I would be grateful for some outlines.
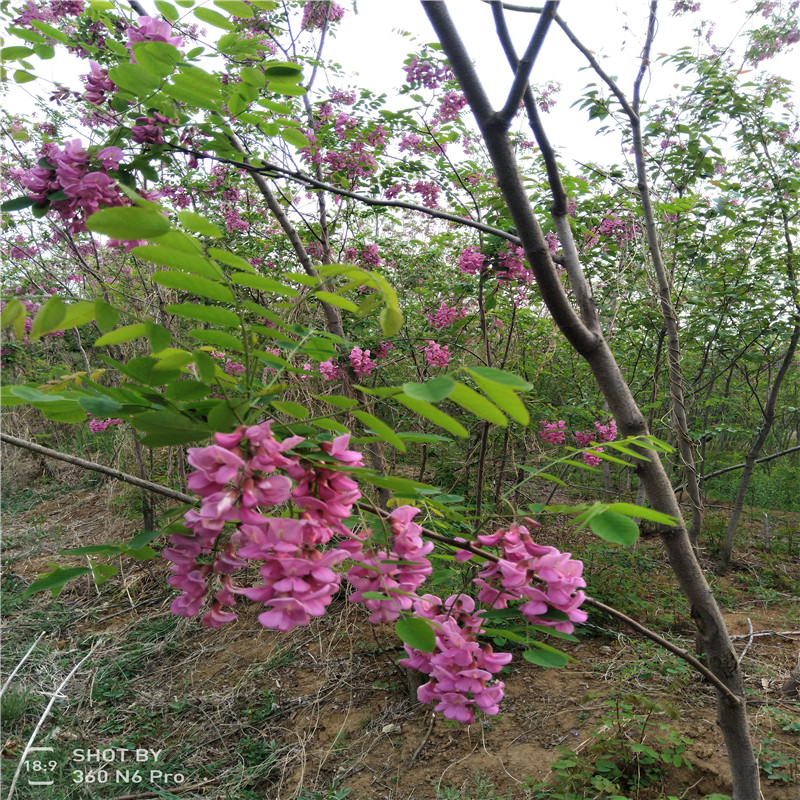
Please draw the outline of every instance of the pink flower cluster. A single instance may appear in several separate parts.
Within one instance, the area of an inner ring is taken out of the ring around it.
[[[477,599],[496,609],[505,609],[510,601],[521,599],[525,601],[518,609],[532,623],[552,627],[564,633],[572,633],[576,622],[585,622],[588,614],[579,608],[585,599],[582,562],[571,558],[571,553],[563,553],[555,548],[536,544],[525,526],[512,524],[507,530],[501,529],[492,534],[477,536],[480,545],[500,548],[503,555],[495,562],[486,560],[474,582],[481,587]],[[545,616],[552,607],[566,614],[567,619],[554,620]]]
[[[135,124],[132,128],[132,137],[133,141],[141,144],[151,144],[158,145],[164,143],[164,126],[177,125],[178,119],[173,119],[153,111],[153,116],[141,116],[136,118]]]
[[[350,353],[349,360],[354,372],[360,379],[368,376],[373,372],[377,365],[371,358],[369,349],[363,350],[358,347],[354,347]]]
[[[432,572],[432,566],[426,556],[433,550],[433,542],[423,542],[421,535],[421,527],[412,521],[420,509],[410,506],[397,507],[389,516],[392,543],[389,551],[362,548],[357,536],[350,542],[343,543],[343,547],[352,551],[352,557],[356,564],[347,573],[348,580],[357,590],[349,598],[350,602],[362,602],[371,613],[370,623],[390,622],[399,618],[402,611],[408,611],[412,606],[415,592]],[[364,598],[364,592],[376,592],[385,595],[386,599]]]
[[[498,279],[502,281],[518,281],[522,283],[531,283],[533,280],[533,273],[524,261],[524,250],[520,247],[511,247],[510,249],[501,253],[498,258],[499,268]]]
[[[349,601],[365,603],[373,623],[391,622],[410,612],[431,622],[435,637],[435,651],[426,654],[406,645],[407,658],[400,663],[428,675],[430,680],[417,691],[420,702],[431,703],[448,718],[472,724],[477,710],[496,715],[505,685],[493,677],[513,658],[478,641],[485,612],[475,610],[475,600],[463,594],[446,599],[416,593],[433,570],[428,557],[434,546],[422,538],[422,528],[414,520],[420,509],[402,505],[389,514],[385,539],[365,527],[352,532],[344,523],[361,494],[347,470],[363,466],[360,453],[348,449],[349,434],[320,444],[320,458],[304,447],[301,455],[293,451],[305,440],[297,435],[278,441],[267,422],[214,436],[215,444],[188,450],[188,461],[195,468],[187,483],[201,498],[201,508],[185,512],[185,527],[174,533],[162,554],[171,564],[170,584],[182,591],[170,608],[178,616],[196,616],[213,586],[215,593],[201,622],[216,628],[237,618],[232,608],[239,594],[266,606],[258,621],[267,628],[288,631],[323,615],[340,585],[342,574],[332,568],[349,557],[353,563],[346,575],[355,590]],[[483,562],[476,583],[480,588],[478,599],[500,610],[512,600],[523,600],[520,610],[532,622],[570,633],[587,615],[578,609],[584,599],[581,563],[555,549],[534,544],[526,527],[516,525],[476,539],[481,546],[500,550],[499,558]],[[252,561],[258,562],[262,585],[237,587],[232,578]],[[292,500],[297,514],[267,517],[260,510]],[[229,522],[236,528],[227,541],[220,536]],[[457,560],[469,560],[473,554],[466,549]],[[564,613],[555,620],[552,608]]]
[[[444,602],[438,597],[427,594],[413,601],[413,609],[416,614],[431,621],[434,626],[436,640],[434,653],[425,653],[404,645],[409,657],[398,662],[403,666],[417,670],[429,676],[430,680],[418,689],[418,700],[424,703],[437,703],[434,710],[441,711],[446,718],[470,724],[474,722],[476,709],[490,715],[497,715],[505,684],[501,681],[493,682],[493,676],[512,660],[511,653],[494,653],[491,645],[478,642],[477,637],[482,632],[483,612],[474,613],[475,601],[465,594],[450,597]]]
[[[342,378],[344,374],[340,367],[336,364],[334,359],[333,358],[320,363],[320,373],[323,379],[331,382]]]
[[[335,22],[339,20],[344,16],[345,10],[336,3],[329,0],[307,0],[304,7],[301,28],[306,30],[315,29],[321,29],[325,27],[327,23]]]
[[[562,420],[555,422],[548,422],[544,419],[539,422],[542,427],[539,433],[540,437],[546,442],[553,444],[563,444],[565,440],[566,421]]]
[[[96,61],[90,60],[90,73],[81,76],[85,82],[86,90],[83,95],[86,100],[94,105],[99,106],[105,101],[107,95],[115,93],[117,88],[108,76],[108,70],[101,67]]]
[[[576,431],[574,436],[578,446],[583,448],[587,447],[595,441],[601,443],[615,441],[617,434],[617,429],[615,421],[611,420],[606,426],[599,422],[594,423],[596,431],[594,433],[590,432]],[[603,452],[603,448],[599,447],[583,453],[583,460],[588,466],[597,467],[601,460],[598,454]]]
[[[89,421],[89,428],[92,433],[97,433],[106,430],[109,426],[122,424],[124,420],[115,418],[114,419],[110,418],[103,420],[96,418],[91,418]]]
[[[133,54],[133,47],[135,43],[152,41],[168,43],[180,49],[183,45],[183,38],[177,35],[172,35],[172,28],[169,22],[158,20],[149,16],[140,16],[134,25],[126,29],[127,39],[127,47],[131,53],[131,62],[136,63]]]
[[[173,533],[162,555],[171,562],[173,575],[167,581],[182,592],[171,604],[172,613],[182,616],[195,616],[202,607],[211,576],[218,576],[219,588],[201,622],[213,628],[235,619],[237,615],[222,608],[234,606],[237,593],[264,604],[268,609],[258,617],[263,626],[285,631],[309,623],[311,617],[322,616],[339,586],[340,576],[329,568],[348,556],[347,551],[333,548],[322,551],[335,532],[346,536],[350,533],[342,524],[360,496],[356,482],[343,473],[305,462],[297,455],[284,455],[304,440],[298,436],[277,440],[268,421],[251,427],[241,426],[231,434],[215,434],[215,444],[204,448],[189,448],[188,461],[196,470],[188,478],[188,486],[202,498],[200,511],[192,509],[184,515],[187,532]],[[326,455],[345,467],[361,466],[361,454],[347,450],[349,434],[321,445]],[[235,587],[231,575],[247,565],[246,559],[263,561],[260,572],[265,582],[263,586]],[[283,504],[291,497],[301,512],[301,519],[263,516],[258,508]],[[214,549],[218,538],[227,522],[237,523],[237,530],[223,547]]]
[[[386,341],[380,341],[375,353],[375,358],[380,359],[388,357],[390,351],[395,350],[395,346],[392,342]]]
[[[413,56],[407,65],[403,67],[406,74],[406,79],[409,84],[420,84],[425,87],[431,89],[437,89],[442,83],[453,79],[453,74],[448,65],[436,65],[429,61],[425,60],[420,60],[417,56]]]
[[[426,361],[430,366],[438,368],[446,368],[449,363],[451,355],[449,351],[449,345],[442,346],[432,340],[428,340],[428,344],[424,349],[424,353]]]
[[[460,112],[466,107],[467,103],[465,96],[461,92],[453,91],[448,91],[443,95],[440,106],[434,117],[434,124],[438,124],[455,121],[457,120]]]
[[[97,154],[93,164],[79,138],[65,144],[63,150],[53,143],[43,145],[43,158],[48,166],[37,165],[20,177],[30,199],[43,203],[52,195],[56,194],[56,198],[50,200],[50,207],[65,221],[70,232],[77,233],[85,230],[85,219],[98,210],[100,206],[117,206],[128,204],[116,187],[116,182],[107,171],[118,166],[124,154],[119,147],[106,147]]]
[[[434,314],[428,313],[427,317],[431,325],[439,330],[449,326],[459,319],[463,318],[467,313],[464,309],[460,309],[456,306],[448,307],[445,301],[442,301],[440,306]]]
[[[485,257],[476,246],[470,246],[461,252],[458,261],[458,265],[461,272],[467,274],[476,274],[484,271],[486,267],[486,261]]]

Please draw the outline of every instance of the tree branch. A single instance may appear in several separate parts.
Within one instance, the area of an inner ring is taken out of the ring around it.
[[[58,460],[78,466],[84,469],[100,473],[149,491],[183,503],[193,505],[197,504],[197,498],[114,469],[31,442],[5,433],[0,433],[0,440],[14,446],[19,447]]]
[[[532,69],[543,44],[559,3],[559,0],[548,0],[540,17],[526,51],[516,65],[514,79],[505,104],[502,110],[497,115],[498,121],[508,128],[519,107],[524,95],[529,89],[529,80]]]

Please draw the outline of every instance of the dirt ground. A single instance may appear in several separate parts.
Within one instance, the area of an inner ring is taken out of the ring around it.
[[[177,797],[230,798],[231,762],[249,762],[240,745],[243,737],[269,755],[270,765],[251,774],[245,796],[290,800],[303,790],[309,798],[337,797],[331,786],[359,800],[424,800],[441,797],[524,797],[532,781],[546,779],[563,748],[589,754],[603,716],[619,714],[620,705],[653,702],[655,710],[642,711],[651,732],[660,723],[693,741],[686,753],[694,769],[669,767],[653,796],[696,798],[731,791],[723,742],[716,724],[713,691],[682,663],[638,636],[608,621],[588,627],[578,643],[554,642],[575,660],[561,670],[539,668],[515,657],[504,679],[506,696],[499,715],[469,726],[456,724],[409,698],[405,672],[394,663],[403,652],[391,627],[371,627],[363,611],[339,594],[326,618],[286,635],[262,629],[257,622],[258,607],[243,608],[238,621],[218,631],[203,628],[196,620],[171,619],[163,562],[114,561],[122,570],[99,592],[86,577],[71,583],[54,602],[45,593],[5,615],[4,628],[32,638],[39,632],[30,620],[30,607],[43,611],[45,640],[72,664],[91,642],[97,645],[91,665],[74,677],[53,738],[90,747],[111,746],[110,742],[136,739],[143,746],[177,750],[189,741],[193,746],[188,782]],[[794,780],[763,780],[765,800],[798,800],[797,735],[783,732],[778,720],[798,717],[799,705],[782,698],[779,688],[798,655],[800,619],[795,597],[784,602],[743,602],[725,614],[744,668],[755,743],[766,754],[780,753]],[[136,519],[122,518],[112,485],[83,490],[4,518],[5,572],[19,587],[34,580],[54,562],[84,564],[85,560],[54,555],[65,548],[129,539],[137,530]],[[137,634],[146,625],[166,632],[136,646],[136,669],[129,669],[114,710],[119,726],[102,728],[108,712],[95,698],[110,664],[131,661]],[[598,731],[608,738],[640,737],[643,728],[629,719],[630,724]],[[659,549],[658,540],[642,540],[638,547]],[[141,724],[155,719],[152,733]]]

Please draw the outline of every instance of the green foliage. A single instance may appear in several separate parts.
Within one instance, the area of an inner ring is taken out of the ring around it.
[[[649,792],[663,790],[667,772],[670,768],[693,767],[685,752],[693,741],[675,731],[669,724],[654,720],[663,713],[653,702],[640,696],[627,696],[604,702],[605,709],[587,746],[573,749],[560,747],[561,755],[551,766],[552,779],[531,786],[535,798],[559,800],[602,800],[612,797],[618,800],[636,800],[636,798],[654,796]]]

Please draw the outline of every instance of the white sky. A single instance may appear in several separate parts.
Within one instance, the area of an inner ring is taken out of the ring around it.
[[[345,70],[354,74],[354,83],[388,95],[390,104],[405,76],[401,65],[408,54],[436,37],[418,0],[356,0],[354,10],[349,0],[338,0],[349,10],[326,46],[325,56],[341,63]],[[596,125],[588,120],[587,112],[569,108],[581,95],[584,86],[595,79],[582,58],[554,23],[537,62],[532,79],[537,85],[554,79],[563,86],[555,109],[544,119],[551,139],[567,159],[609,162],[621,160],[618,138],[595,136]],[[648,12],[648,0],[563,0],[558,12],[599,59],[608,73],[618,78],[621,87],[629,94],[639,61]],[[493,100],[500,106],[510,82],[510,72],[495,36],[490,8],[479,0],[449,0],[449,8]],[[720,46],[731,44],[742,26],[750,0],[702,0],[700,13],[674,18],[668,15],[674,0],[661,0],[660,23],[653,51],[655,56],[694,43],[693,29],[704,18],[716,22],[715,41]],[[72,58],[67,62],[59,56],[49,62],[37,62],[37,74],[81,90],[79,75],[87,70],[87,64]],[[675,91],[673,85],[684,79],[657,63],[653,63],[646,97],[655,102]],[[536,24],[538,15],[506,12],[519,51],[523,50]],[[798,49],[766,62],[765,68],[791,79],[797,71]],[[39,84],[16,87],[11,83],[6,108],[23,112],[31,106],[27,93]],[[145,8],[154,11],[152,0],[142,0]],[[213,28],[208,38],[221,32]]]

